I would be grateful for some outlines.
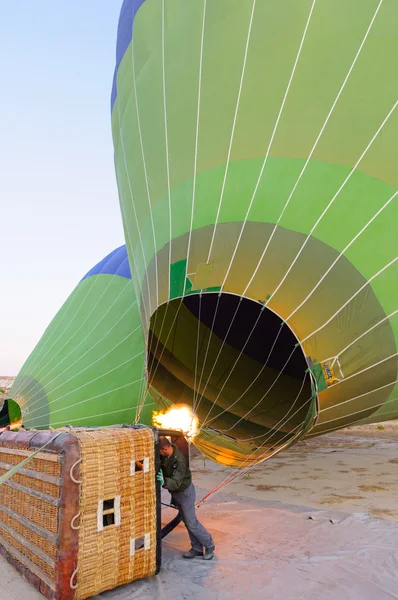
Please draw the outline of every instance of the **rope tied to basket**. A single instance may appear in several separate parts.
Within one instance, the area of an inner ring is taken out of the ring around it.
[[[77,480],[73,475],[73,471],[76,466],[82,462],[82,458],[80,458],[71,466],[70,471],[70,478],[73,482],[77,484],[81,484],[82,482],[82,480]]]
[[[58,437],[65,432],[61,431],[51,438],[42,446],[38,449],[33,452],[31,456],[29,456],[18,464],[13,467],[0,477],[0,485],[1,485],[8,481],[11,477],[17,473],[27,464],[34,458],[45,448],[51,443]]]

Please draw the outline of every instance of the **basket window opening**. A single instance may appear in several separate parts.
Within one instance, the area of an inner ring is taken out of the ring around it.
[[[135,461],[135,472],[139,472],[143,471],[144,465],[144,460],[142,459],[140,460]]]
[[[97,517],[98,527],[98,531],[102,531],[106,528],[112,526],[120,526],[121,522],[120,501],[120,496],[116,496],[115,498],[103,500],[98,502],[98,513]]]
[[[143,537],[135,539],[136,538],[131,538],[130,543],[130,556],[134,556],[137,551],[142,550],[149,550],[150,548],[150,535],[151,534],[147,533]]]
[[[131,461],[131,463],[130,474],[133,475],[138,472],[143,472],[145,473],[149,471],[149,457],[145,457],[143,458]]]
[[[115,523],[115,502],[114,498],[109,500],[104,500],[103,505],[103,526],[105,527],[116,524]]]
[[[135,551],[139,550],[139,549],[143,548],[144,544],[144,538],[140,538],[135,540]]]

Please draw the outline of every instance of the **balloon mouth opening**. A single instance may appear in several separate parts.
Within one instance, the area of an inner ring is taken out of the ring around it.
[[[6,428],[13,430],[18,429],[22,424],[22,414],[21,409],[18,403],[12,399],[8,397],[4,402],[2,407],[0,411],[0,432]]]
[[[269,446],[281,445],[297,433],[309,414],[312,393],[306,358],[294,334],[278,315],[258,302],[228,293],[202,293],[174,299],[160,306],[151,317],[148,345],[148,385],[168,404],[185,404],[192,407],[202,428],[210,427],[225,435],[257,447],[265,443],[269,435]]]

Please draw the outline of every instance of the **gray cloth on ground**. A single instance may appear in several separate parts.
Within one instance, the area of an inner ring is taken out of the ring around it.
[[[198,520],[196,516],[195,507],[195,502],[196,494],[194,485],[191,483],[185,490],[172,492],[172,503],[180,510],[183,521],[187,529],[190,539],[192,548],[196,551],[201,552],[203,551],[203,547],[211,549],[214,548],[214,543],[210,534]]]

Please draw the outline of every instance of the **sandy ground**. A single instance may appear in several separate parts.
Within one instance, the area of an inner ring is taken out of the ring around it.
[[[208,564],[201,560],[184,561],[180,555],[189,545],[185,528],[181,525],[164,540],[162,568],[160,575],[96,596],[102,600],[168,600],[174,598],[196,600],[290,600],[298,598],[305,600],[386,600],[398,597],[398,522],[398,472],[398,422],[391,425],[362,427],[331,434],[303,442],[261,465],[214,496],[198,510],[198,516],[211,531],[216,542],[216,558]],[[32,588],[0,556],[0,600],[39,600],[43,597]],[[230,470],[197,456],[191,462],[199,498],[229,474]],[[166,523],[175,513],[167,508],[163,510],[163,519]]]
[[[393,422],[380,425],[353,428],[300,442],[292,448],[257,466],[246,475],[231,483],[224,491],[260,500],[272,501],[314,508],[331,508],[347,512],[368,512],[371,516],[398,520],[398,422]],[[197,456],[192,462],[192,468],[195,474],[195,483],[202,488],[210,489],[227,477],[231,470]]]

